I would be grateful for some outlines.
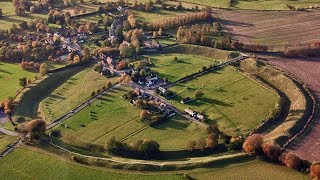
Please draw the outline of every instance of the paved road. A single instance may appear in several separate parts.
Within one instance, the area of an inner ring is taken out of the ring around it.
[[[19,136],[19,133],[11,131],[8,130],[0,126],[0,132],[7,135],[12,136]]]

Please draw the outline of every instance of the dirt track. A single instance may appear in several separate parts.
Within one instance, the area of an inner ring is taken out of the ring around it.
[[[320,97],[320,58],[298,58],[294,59],[275,59],[268,61],[272,64],[282,69],[291,74],[301,81],[306,83],[314,92],[319,101]],[[306,137],[305,135],[300,142],[295,143],[289,147],[290,150],[298,155],[302,158],[312,161],[320,161],[320,120],[318,116],[311,125],[309,133],[306,133]]]
[[[274,49],[282,50],[287,44],[291,45],[295,43],[304,43],[309,42],[315,40],[320,40],[319,36],[315,35],[320,33],[319,24],[320,26],[320,11],[317,10],[303,11],[304,12],[298,11],[265,12],[261,11],[237,11],[217,10],[216,16],[222,19],[222,23],[227,29],[235,39],[245,43],[261,44],[265,44],[270,46]]]

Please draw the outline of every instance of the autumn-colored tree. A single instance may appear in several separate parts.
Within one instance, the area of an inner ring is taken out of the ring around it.
[[[245,141],[243,145],[243,149],[245,152],[250,154],[253,155],[257,153],[262,149],[263,139],[262,135],[258,134],[253,134],[249,136]]]
[[[90,51],[86,46],[84,49],[83,47],[82,53],[83,57],[82,58],[83,61],[87,61],[90,60]]]
[[[46,63],[41,63],[40,67],[39,68],[39,72],[41,76],[43,76],[47,74],[49,70],[49,69]]]
[[[209,134],[207,140],[207,147],[212,148],[216,147],[218,145],[219,137],[220,132],[217,125],[212,125],[208,127],[207,130]]]
[[[146,121],[149,117],[150,119],[150,112],[146,110],[142,110],[140,114],[140,120],[142,121]]]
[[[187,145],[187,149],[190,151],[193,151],[196,147],[197,144],[196,141],[189,141]]]
[[[320,178],[320,163],[315,163],[311,165],[310,168],[310,175],[311,177],[316,179],[319,180]]]
[[[39,140],[45,133],[46,129],[46,125],[45,121],[41,120],[31,120],[33,121],[26,122],[24,125],[24,130],[28,133],[31,140]]]
[[[197,146],[202,152],[204,150],[207,144],[204,138],[200,138],[197,142]]]
[[[263,144],[263,145],[262,149],[264,153],[271,161],[275,161],[275,162],[279,160],[279,158],[281,155],[281,147],[278,145],[271,143],[267,143]]]
[[[286,153],[282,159],[282,163],[288,167],[293,169],[300,170],[300,169],[302,165],[302,161],[299,157],[292,153]]]
[[[118,82],[127,84],[128,83],[132,81],[131,78],[131,76],[126,74],[122,74],[120,78],[119,76]]]
[[[1,100],[0,107],[3,107],[4,108],[4,112],[6,115],[10,115],[12,111],[13,101],[13,99],[12,98],[8,98],[6,99],[2,101]]]
[[[122,70],[128,68],[128,62],[123,60],[119,62],[117,66],[117,70]]]

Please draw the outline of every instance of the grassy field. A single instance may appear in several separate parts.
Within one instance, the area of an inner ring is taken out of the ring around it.
[[[129,88],[121,88],[108,93],[98,101],[95,102],[63,123],[63,124],[68,126],[68,128],[61,126],[55,129],[62,131],[62,141],[75,145],[84,145],[87,143],[91,143],[103,145],[109,137],[114,136],[119,140],[126,140],[126,142],[131,142],[136,139],[150,139],[158,141],[162,149],[181,149],[185,148],[188,141],[191,140],[196,140],[200,137],[204,137],[206,135],[206,131],[201,129],[194,124],[190,124],[187,120],[180,117],[171,117],[168,121],[154,127],[147,126],[141,122],[139,116],[140,110],[125,100],[120,98]],[[186,136],[190,136],[192,134],[191,138],[185,138]],[[81,123],[86,126],[82,128]],[[91,116],[89,115],[91,111]]]
[[[171,82],[177,80],[193,73],[195,73],[202,69],[203,66],[209,67],[210,65],[214,65],[219,63],[219,61],[224,61],[222,60],[218,60],[214,61],[214,59],[195,55],[181,54],[173,53],[169,53],[171,54],[160,54],[152,55],[151,58],[153,64],[152,69],[158,72],[161,77],[165,77]],[[174,57],[178,57],[178,61],[174,61]]]
[[[0,178],[8,180],[25,179],[29,180],[34,179],[66,179],[70,180],[101,179],[153,179],[158,180],[162,179],[171,180],[178,179],[182,179],[181,176],[173,174],[155,174],[139,173],[135,173],[124,171],[107,171],[106,169],[102,169],[94,168],[89,166],[85,166],[70,162],[58,156],[54,155],[48,154],[44,151],[37,150],[25,147],[17,149],[13,152],[8,155],[0,161],[1,172],[0,173]]]
[[[38,14],[26,13],[26,15],[22,16],[17,16],[15,13],[15,11],[12,2],[0,2],[0,7],[2,8],[3,16],[5,17],[1,18],[0,19],[1,29],[10,29],[14,23],[18,25],[21,21],[28,21],[32,19],[38,18],[47,19],[47,15],[42,14]]]
[[[142,21],[145,22],[150,23],[165,19],[165,18],[169,18],[174,17],[179,15],[183,15],[187,13],[187,12],[183,10],[177,11],[179,10],[172,11],[159,9],[159,10],[149,12],[141,11],[133,11],[133,12],[136,16],[138,21]]]
[[[64,63],[59,63],[51,61],[45,61],[45,62],[47,65],[49,69],[49,70],[53,70],[64,67],[68,64]]]
[[[264,88],[260,84],[249,79],[245,76],[239,73],[233,67],[228,67],[197,78],[186,83],[179,84],[170,89],[178,95],[169,101],[182,111],[188,107],[204,114],[209,123],[217,123],[220,129],[228,134],[241,133],[245,133],[254,128],[263,120],[268,116],[270,112],[275,106],[277,98],[276,94]],[[180,103],[181,99],[188,97],[193,98],[195,90],[201,90],[204,94],[203,98],[192,101],[185,105]]]
[[[31,85],[30,85],[26,88],[19,94],[15,100],[17,106],[15,106],[14,110],[13,119],[16,120],[21,119],[19,120],[23,121],[23,119],[31,119],[40,118],[39,115],[38,108],[41,101],[46,98],[56,89],[71,77],[78,73],[79,72],[85,68],[83,67],[75,67],[70,69],[47,75],[38,80]]]
[[[307,175],[301,173],[283,166],[279,165],[272,164],[257,160],[236,164],[225,167],[208,169],[204,171],[194,172],[196,173],[189,173],[191,177],[199,180],[206,179],[210,179],[214,178],[215,180],[234,179],[242,179],[240,180],[249,179],[270,180],[274,179],[289,180],[294,180],[292,179],[299,180],[308,179]]]
[[[0,93],[0,100],[7,98],[11,96],[12,97],[16,95],[17,91],[18,91],[22,88],[19,85],[19,78],[25,77],[28,78],[34,79],[34,76],[38,75],[38,73],[29,72],[24,70],[20,69],[19,64],[3,63],[2,61],[0,64],[0,84],[2,85]]]
[[[7,145],[9,145],[13,143],[14,143],[17,138],[15,137],[10,136],[6,135],[0,135],[0,152],[1,152],[7,148]]]
[[[63,115],[69,111],[76,107],[90,98],[92,91],[96,91],[104,86],[106,86],[107,82],[112,82],[113,84],[116,80],[116,78],[107,78],[92,70],[92,68],[88,68],[73,76],[67,81],[41,102],[40,106],[41,110],[43,116],[46,121],[50,121]]]
[[[303,88],[296,82],[282,72],[271,67],[261,62],[258,62],[254,59],[248,59],[241,62],[241,69],[246,72],[255,74],[285,94],[290,101],[290,106],[289,112],[285,120],[281,124],[276,127],[272,127],[275,128],[263,137],[265,141],[274,141],[282,145],[289,139],[299,132],[304,127],[308,117],[306,113],[311,111],[311,107],[310,107],[312,103],[306,95],[305,97],[306,92],[303,92]]]
[[[160,44],[169,45],[176,44],[177,42],[175,38],[159,38],[155,40],[159,41]]]

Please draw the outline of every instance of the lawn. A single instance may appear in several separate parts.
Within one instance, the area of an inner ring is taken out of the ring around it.
[[[0,18],[1,29],[10,29],[14,23],[18,25],[21,21],[28,21],[36,18],[47,19],[47,15],[41,14],[26,13],[26,15],[22,16],[17,16],[15,13],[15,11],[12,2],[0,2],[0,7],[2,8],[3,16],[5,17]]]
[[[239,133],[241,134],[246,133],[260,124],[261,121],[266,119],[270,112],[275,106],[277,99],[277,95],[263,87],[258,83],[249,79],[245,76],[239,73],[232,67],[228,67],[197,78],[187,82],[179,84],[170,89],[177,95],[170,102],[175,106],[182,111],[189,107],[193,110],[203,113],[208,123],[217,123],[220,129],[221,130],[230,135]],[[202,91],[205,95],[200,99],[194,101],[194,93],[198,90]],[[191,97],[192,101],[186,104],[180,104],[181,98]]]
[[[175,53],[171,53],[169,54],[158,54],[152,55],[150,56],[153,64],[152,69],[156,71],[160,74],[161,77],[165,77],[171,82],[175,81],[186,76],[197,72],[202,69],[203,66],[209,67],[210,65],[214,65],[219,63],[218,59],[216,61],[212,58],[204,57],[195,55],[179,54]],[[178,59],[176,62],[173,57],[177,57]]]
[[[64,63],[59,63],[51,61],[46,61],[43,63],[46,63],[49,69],[49,70],[53,70],[61,68],[66,66],[68,64]]]
[[[1,152],[7,148],[7,145],[9,145],[15,142],[16,139],[17,141],[17,138],[15,137],[10,136],[6,135],[0,135],[0,152]]]
[[[137,18],[137,20],[145,22],[150,23],[156,22],[167,18],[172,18],[179,15],[184,15],[188,12],[184,10],[178,10],[172,11],[160,9],[159,10],[155,10],[150,12],[140,11],[133,11]]]
[[[46,98],[40,103],[41,112],[45,112],[42,115],[46,121],[50,121],[63,115],[69,111],[73,109],[90,98],[92,91],[96,91],[104,86],[106,86],[107,82],[112,82],[113,84],[116,80],[116,78],[108,78],[92,70],[92,68],[88,68],[75,75],[70,78]]]
[[[21,88],[19,85],[19,78],[25,77],[28,78],[34,79],[34,76],[38,75],[38,73],[29,72],[24,70],[20,69],[19,64],[15,64],[9,63],[0,62],[0,84],[2,85],[0,93],[0,100],[10,97],[14,97],[16,94]]]
[[[176,44],[177,42],[175,38],[169,38],[165,37],[167,38],[159,38],[155,40],[159,41],[160,44],[169,45]]]
[[[236,179],[249,179],[270,180],[274,179],[289,180],[298,179],[302,180],[303,179],[307,180],[308,179],[307,175],[301,173],[297,171],[291,169],[284,166],[272,164],[257,160],[253,160],[255,161],[251,161],[243,163],[235,164],[229,166],[218,168],[213,168],[204,170],[206,171],[202,171],[191,173],[189,173],[192,178],[201,180],[202,179],[211,179],[214,177],[215,180]]]
[[[206,135],[206,131],[201,129],[194,124],[189,123],[186,119],[176,116],[172,117],[165,122],[154,127],[150,127],[140,122],[139,113],[140,115],[141,110],[132,105],[128,102],[120,97],[129,89],[122,86],[121,88],[108,93],[99,100],[91,104],[91,105],[64,122],[61,126],[55,129],[63,131],[61,140],[67,143],[84,146],[87,143],[91,143],[104,145],[106,140],[108,140],[111,136],[115,136],[119,140],[125,140],[129,143],[137,139],[149,139],[158,141],[162,149],[184,149],[189,140],[196,140],[200,137],[204,137]],[[191,135],[191,138],[185,138],[185,137]],[[67,128],[62,125],[67,125]],[[85,127],[81,126],[83,123]]]
[[[173,179],[181,179],[181,176],[173,174],[158,174],[136,173],[129,172],[123,171],[117,171],[113,170],[107,171],[106,169],[90,167],[91,166],[85,166],[74,163],[55,155],[48,154],[44,151],[34,149],[25,147],[17,149],[0,160],[0,165],[1,169],[0,174],[0,179],[12,180],[21,179],[25,179],[30,180],[35,179],[59,179],[63,180],[66,179],[70,180],[101,179],[159,179]]]

